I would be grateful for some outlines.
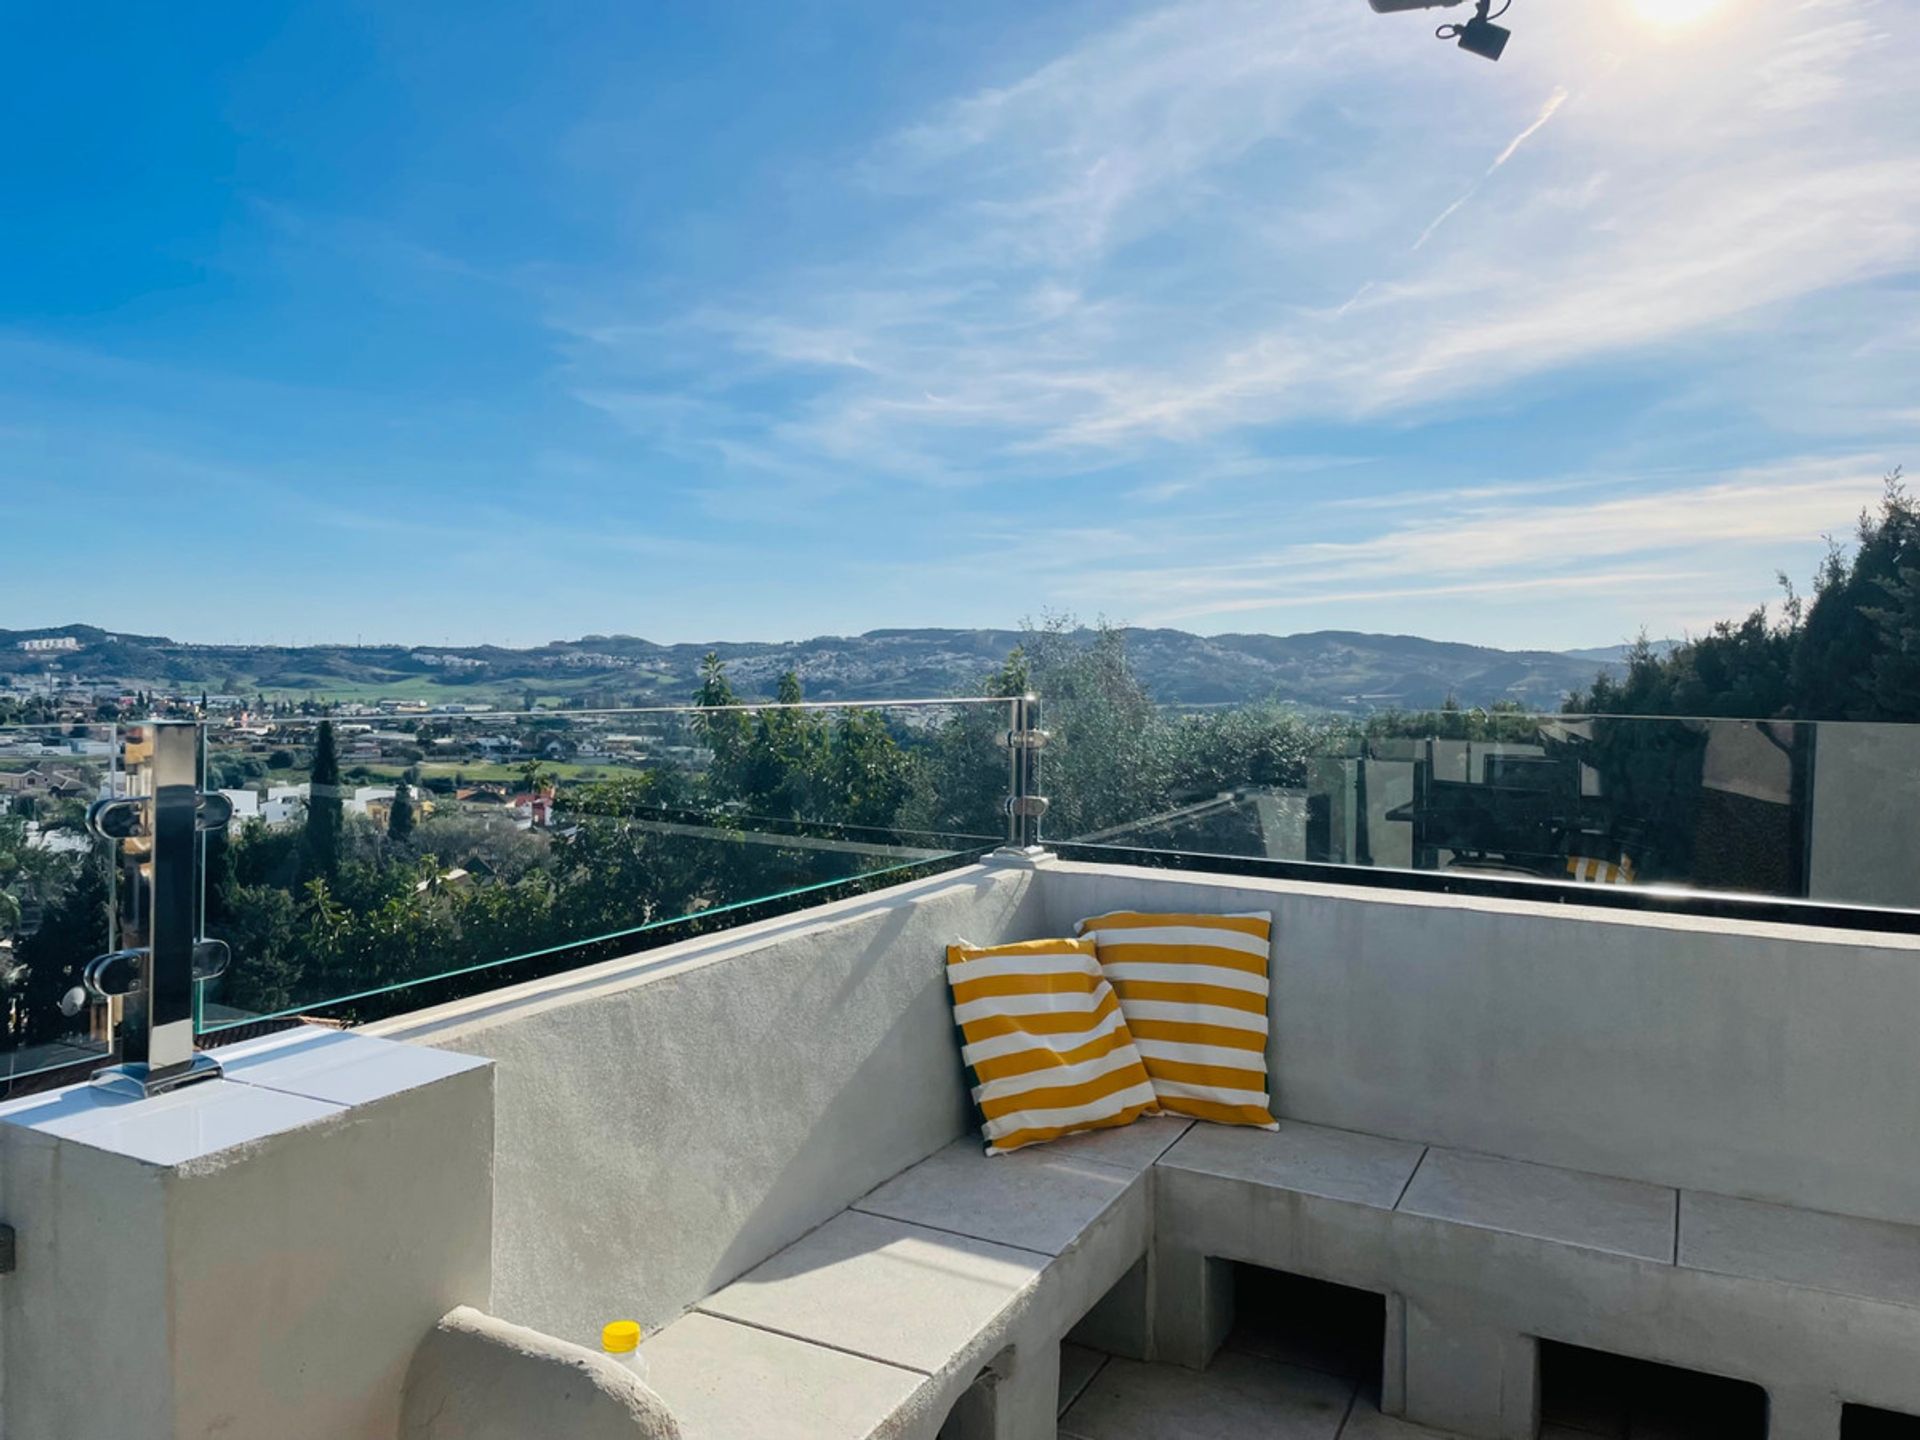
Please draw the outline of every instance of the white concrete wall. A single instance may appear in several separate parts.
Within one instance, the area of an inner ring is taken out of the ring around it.
[[[0,1339],[8,1384],[0,1395],[0,1437],[10,1440],[177,1440],[181,1437],[270,1436],[277,1440],[394,1440],[408,1365],[418,1344],[451,1307],[486,1302],[490,1256],[491,1078],[485,1067],[327,1031],[246,1048],[226,1076],[148,1100],[115,1096],[84,1085],[0,1105],[0,1214],[18,1230],[18,1271],[0,1278]]]
[[[1616,1175],[1880,1218],[1920,1222],[1920,1047],[1912,1038],[1920,1006],[1920,940],[1882,934],[1646,916],[1594,908],[1449,897],[1062,863],[1042,871],[1046,926],[1067,934],[1077,918],[1115,908],[1276,912],[1272,1061],[1279,1113],[1292,1118]]]
[[[944,946],[960,937],[982,943],[1040,935],[1033,871],[988,865],[656,950],[384,1023],[377,1033],[491,1058],[496,1064],[496,1214],[493,1313],[571,1341],[593,1343],[602,1321],[629,1316],[650,1327],[664,1322],[961,1133],[970,1120],[944,973]]]

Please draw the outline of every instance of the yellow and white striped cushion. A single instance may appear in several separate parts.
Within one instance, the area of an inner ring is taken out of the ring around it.
[[[1270,1110],[1266,1057],[1272,917],[1268,912],[1222,915],[1116,912],[1080,921],[1080,936],[1094,941],[1103,971],[1112,983],[1163,1110],[1220,1123],[1278,1128]]]
[[[1092,940],[1058,939],[985,947],[950,945],[947,955],[948,975],[966,1063],[974,1080],[973,1097],[982,1114],[988,1155],[998,1154],[1079,1131],[1120,1126],[1156,1109],[1154,1094],[1111,985],[1103,976]]]

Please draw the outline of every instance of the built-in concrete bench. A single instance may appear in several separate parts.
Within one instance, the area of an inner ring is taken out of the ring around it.
[[[1185,1121],[1158,1119],[990,1159],[975,1136],[964,1137],[892,1179],[704,1301],[645,1343],[652,1384],[671,1408],[687,1440],[854,1440],[876,1434],[965,1440],[1037,1440],[1054,1429],[1060,1340],[1147,1255],[1152,1227],[1149,1169],[1188,1128]]]
[[[878,1434],[958,1440],[1036,1440],[1053,1433],[1060,1342],[1093,1311],[1120,1349],[1202,1369],[1234,1323],[1232,1263],[1246,1263],[1376,1292],[1385,1297],[1382,1409],[1459,1434],[1533,1439],[1539,1423],[1538,1341],[1548,1339],[1752,1381],[1768,1389],[1774,1440],[1836,1440],[1842,1401],[1920,1410],[1920,1230],[1288,1121],[1272,1133],[1163,1118],[990,1160],[970,1135],[896,1176],[715,1294],[646,1343],[653,1383],[688,1439],[849,1440]]]
[[[1920,1412],[1920,1263],[1907,1222],[1920,1220],[1920,1055],[1908,1033],[1920,995],[1920,937],[1058,863],[961,872],[390,1021],[388,1034],[492,1059],[497,1081],[492,1289],[465,1298],[551,1335],[589,1341],[605,1318],[630,1314],[659,1329],[646,1348],[663,1393],[693,1436],[932,1435],[950,1403],[957,1434],[990,1408],[1019,1440],[1045,1435],[1051,1343],[1116,1276],[1121,1293],[1094,1315],[1123,1332],[1128,1303],[1157,1322],[1133,1327],[1163,1358],[1200,1363],[1224,1326],[1227,1262],[1243,1261],[1366,1289],[1388,1298],[1384,1401],[1414,1418],[1488,1435],[1528,1434],[1536,1410],[1541,1338],[1753,1381],[1769,1389],[1776,1435],[1832,1440],[1842,1401]],[[967,1137],[968,1104],[939,954],[956,935],[987,943],[1068,933],[1077,918],[1114,909],[1275,913],[1270,1069],[1285,1128],[1276,1133],[1195,1127],[1144,1172],[1115,1158],[1120,1135],[989,1162]],[[1129,1171],[1119,1199],[1075,1210],[1054,1167],[1066,1158]],[[1138,1246],[1097,1240],[1146,1205]]]
[[[1837,1440],[1843,1401],[1920,1413],[1920,1229],[1777,1206],[1287,1121],[1277,1133],[1196,1125],[1156,1163],[1153,1342],[1158,1359],[1205,1366],[1233,1323],[1231,1262],[1243,1262],[1372,1291],[1387,1297],[1382,1409],[1464,1434],[1532,1439],[1538,1427],[1538,1340],[1549,1339],[1754,1382],[1768,1390],[1772,1440]]]

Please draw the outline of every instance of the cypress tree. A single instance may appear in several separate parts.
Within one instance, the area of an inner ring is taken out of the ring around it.
[[[313,878],[330,878],[337,873],[340,857],[343,816],[340,769],[331,721],[323,721],[319,724],[310,779],[309,796],[304,834],[306,875]]]
[[[389,841],[404,842],[410,839],[416,826],[410,787],[403,779],[397,786],[390,810],[388,829]]]

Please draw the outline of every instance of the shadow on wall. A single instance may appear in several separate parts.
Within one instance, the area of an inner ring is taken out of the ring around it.
[[[983,942],[1042,935],[1036,872],[997,865],[928,879],[757,929],[713,935],[600,968],[600,974],[537,982],[512,995],[381,1027],[386,1032],[496,1061],[493,1311],[505,1319],[585,1343],[615,1314],[659,1326],[962,1133],[970,1119],[944,974],[944,946],[960,938]]]
[[[908,936],[915,918],[913,908],[891,910],[816,1014],[818,1024],[865,1048],[861,1059],[797,1143],[787,1161],[708,1274],[709,1290],[721,1288],[797,1237],[791,1198],[796,1195],[840,1195],[840,1199],[811,1220],[816,1225],[878,1184],[964,1133],[974,1123],[945,977],[945,944],[975,936]],[[910,1115],[885,1101],[905,1078],[938,1084],[952,1095],[952,1122],[946,1133],[929,1145]],[[1027,886],[995,938],[1039,938],[1042,919],[1036,887]],[[773,1046],[808,1046],[814,1036],[796,1034],[785,1016],[769,1016],[758,1037]],[[885,974],[882,964],[904,944],[924,952],[924,965],[912,965],[905,976]],[[985,877],[970,884],[984,898],[993,882]],[[862,1182],[848,1194],[853,1177]],[[876,1029],[872,1018],[886,1017]]]

